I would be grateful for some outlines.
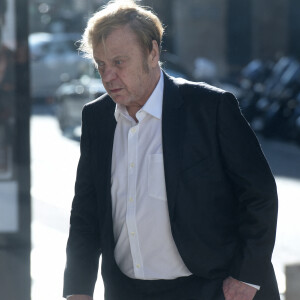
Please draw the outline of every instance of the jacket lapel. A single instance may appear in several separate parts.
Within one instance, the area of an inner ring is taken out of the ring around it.
[[[183,123],[182,121],[183,115],[180,109],[183,103],[183,100],[179,93],[179,88],[169,76],[164,73],[164,92],[163,101],[162,124],[162,140],[163,146],[164,164],[166,187],[170,218],[172,221],[177,191],[181,160],[183,133]]]
[[[179,93],[179,88],[169,76],[164,73],[164,89],[163,100],[162,123],[162,137],[164,161],[166,188],[170,218],[172,221],[177,191],[180,168],[182,148],[183,132],[183,114],[181,111],[181,107],[183,103],[183,100]],[[104,160],[101,161],[105,164],[104,170],[107,170],[106,175],[110,179],[112,153],[114,133],[116,125],[116,120],[109,115],[106,115],[104,130],[106,135],[105,142],[107,146],[102,149],[105,153],[102,153]],[[111,208],[110,193],[110,180],[107,180],[107,186],[108,202],[109,208]],[[112,107],[109,107],[108,111],[112,111]],[[113,105],[114,110],[115,105]]]
[[[114,134],[116,126],[116,121],[114,115],[115,107],[115,103],[111,100],[110,104],[107,110],[106,119],[104,123],[103,124],[103,128],[105,136],[106,136],[105,141],[104,147],[105,153],[103,154],[104,160],[105,165],[104,170],[107,170],[106,177],[110,179],[108,180],[107,181],[107,187],[109,191],[109,198],[110,198],[111,172],[111,168],[112,156],[113,146]],[[109,203],[111,202],[110,200]]]
[[[96,176],[98,184],[99,193],[104,200],[101,204],[103,208],[105,207],[106,209],[102,209],[106,212],[103,220],[106,230],[102,232],[103,236],[103,240],[107,241],[107,249],[114,249],[113,228],[112,215],[111,192],[111,167],[113,146],[114,134],[116,126],[116,121],[114,115],[115,108],[115,104],[110,98],[106,100],[107,102],[105,110],[104,108],[105,113],[98,117],[99,122],[98,127],[100,129],[100,133],[97,137],[98,143],[97,156],[99,160],[97,167],[97,171],[100,176]]]
[[[105,101],[105,106],[100,108],[102,109],[95,112],[94,117],[95,115],[95,123],[94,127],[95,137],[97,148],[95,151],[97,160],[98,161],[98,165],[96,170],[106,178],[110,176],[112,153],[113,145],[114,133],[116,125],[116,121],[114,117],[115,104],[107,95],[107,99],[103,99],[102,101]],[[105,172],[102,171],[105,170]]]

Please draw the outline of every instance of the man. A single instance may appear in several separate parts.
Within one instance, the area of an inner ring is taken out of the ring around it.
[[[102,275],[104,283],[106,300],[148,299],[171,300],[278,300],[279,296],[271,260],[275,237],[277,210],[277,198],[275,182],[255,136],[240,113],[236,99],[229,93],[207,85],[171,78],[160,69],[159,58],[163,28],[157,17],[152,13],[138,6],[132,1],[113,1],[90,19],[84,34],[81,49],[94,60],[108,94],[84,106],[82,121],[81,155],[78,167],[74,198],[72,206],[70,233],[67,248],[64,294],[69,300],[87,300],[92,298],[98,267],[99,257],[102,253]]]

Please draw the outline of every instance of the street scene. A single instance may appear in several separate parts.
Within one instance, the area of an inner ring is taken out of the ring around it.
[[[37,111],[31,116],[32,182],[32,242],[31,266],[32,284],[32,300],[45,300],[62,299],[63,273],[65,262],[65,250],[68,233],[70,211],[74,188],[76,169],[80,151],[78,141],[69,139],[61,134],[57,119],[51,112]],[[300,147],[295,145],[274,140],[268,140],[260,138],[261,145],[275,175],[278,188],[279,200],[279,211],[277,236],[273,260],[280,291],[283,296],[286,287],[285,266],[300,262],[300,221],[299,217],[300,203],[299,199],[300,191]],[[100,276],[96,285],[95,300],[102,300],[104,291]]]
[[[78,161],[80,155],[81,115],[83,106],[88,102],[106,93],[108,83],[101,68],[111,64],[103,58],[101,44],[91,45],[90,54],[98,53],[94,61],[88,59],[82,43],[83,33],[89,19],[105,6],[110,0],[0,0],[0,283],[1,299],[16,300],[47,300],[62,299],[67,240],[69,233],[70,214]],[[155,80],[150,85],[149,78],[158,79],[161,69],[171,76],[183,78],[182,86],[195,85],[191,82],[204,82],[234,94],[245,118],[255,132],[276,179],[279,201],[277,236],[272,259],[279,287],[281,300],[300,300],[300,294],[300,104],[300,0],[227,0],[223,1],[199,0],[133,0],[154,12],[161,22],[161,37],[148,36],[152,49],[149,53],[156,49],[155,73],[143,72],[138,77],[153,90]],[[147,60],[139,59],[140,50],[132,32],[123,27],[128,36],[113,29],[103,41],[117,32],[120,38],[112,38],[121,43],[114,48],[123,50],[121,57],[131,58],[130,63],[135,62],[147,67]],[[242,170],[243,162],[254,167],[252,172],[244,172],[242,177],[252,176],[259,184],[265,182],[254,176],[265,165],[259,163],[243,160],[238,164],[238,157],[245,152],[229,150],[232,165]],[[117,83],[113,93],[123,92],[122,75],[127,82],[134,72],[128,72],[121,61],[117,60],[112,65]],[[219,201],[213,208],[214,223],[209,229],[214,227],[227,228],[225,223],[219,222],[218,211],[225,215],[221,205],[232,211],[222,194],[215,198]],[[196,210],[194,205],[190,205],[191,218],[186,213],[181,224],[187,226],[189,220],[201,220],[202,224],[210,224],[211,218],[206,222],[197,217],[214,202],[207,200],[205,209]],[[264,227],[274,228],[276,218],[268,218],[269,205],[261,205]],[[99,275],[93,300],[104,300],[104,286]],[[239,143],[245,134],[229,144],[234,147],[242,144],[244,150],[252,150],[247,141]],[[186,169],[197,166],[197,160],[187,153]],[[132,79],[133,86],[145,96],[144,84]],[[80,286],[94,272],[81,272]],[[255,274],[263,275],[264,268],[258,263]],[[269,195],[268,185],[264,184],[260,191],[265,195]],[[137,230],[130,230],[127,238],[136,237]],[[232,215],[226,215],[227,224],[234,224]],[[223,247],[217,246],[220,256],[227,254]],[[192,140],[204,151],[197,138],[190,134]],[[164,262],[170,258],[170,251],[164,251]],[[174,264],[172,260],[167,266],[159,265],[164,271]],[[132,266],[140,270],[141,264],[137,260]],[[198,241],[186,238],[191,230],[187,230],[183,236],[185,240]],[[157,243],[160,252],[166,239],[162,238],[163,242]],[[199,108],[180,111],[197,113]],[[149,97],[141,97],[141,108]],[[198,198],[190,194],[188,204]],[[113,218],[114,224],[122,222],[121,218]],[[211,118],[206,118],[207,128],[211,128],[210,124]],[[194,190],[189,185],[183,195]],[[185,248],[196,251],[196,244]],[[176,135],[178,131],[174,130],[165,136]],[[185,207],[178,207],[179,214],[185,211]],[[189,134],[195,127],[190,121]],[[130,167],[137,166],[136,162],[130,160]],[[226,190],[231,190],[231,186],[226,180]],[[125,151],[120,151],[124,157],[129,158]],[[247,188],[253,188],[246,178]],[[273,231],[261,229],[267,235]],[[154,222],[152,213],[151,226],[160,222]],[[223,188],[212,190],[223,193]],[[248,253],[257,253],[257,247]],[[207,228],[199,225],[190,228]],[[238,132],[241,126],[233,126]],[[246,207],[245,214],[252,212]],[[189,150],[189,141],[184,143]],[[158,129],[155,137],[160,138]],[[227,137],[232,138],[231,130]],[[169,166],[176,166],[174,161]],[[67,292],[75,290],[66,288]],[[212,174],[213,179],[219,178]]]

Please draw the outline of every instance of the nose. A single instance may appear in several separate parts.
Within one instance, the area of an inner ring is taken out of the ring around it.
[[[110,67],[106,66],[105,68],[106,69],[101,72],[100,71],[101,77],[103,82],[108,83],[109,83],[115,79],[117,78],[117,76],[116,71],[114,67]]]

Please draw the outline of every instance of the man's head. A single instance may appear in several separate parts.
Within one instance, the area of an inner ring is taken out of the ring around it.
[[[153,91],[159,79],[160,74],[159,59],[163,28],[158,18],[151,12],[137,5],[134,1],[128,0],[110,1],[104,9],[96,13],[89,21],[85,31],[80,49],[86,53],[86,56],[92,57],[102,78],[102,81],[108,93],[115,102],[126,106],[130,114],[134,115],[139,108],[143,106]]]
[[[132,31],[136,34],[138,42],[145,53],[152,51],[152,40],[156,41],[160,49],[164,30],[160,21],[154,13],[138,5],[132,0],[112,0],[103,9],[95,13],[89,20],[81,41],[80,50],[84,52],[86,56],[92,58],[93,56],[93,48],[99,44],[104,42],[110,33],[119,27],[129,25]]]

